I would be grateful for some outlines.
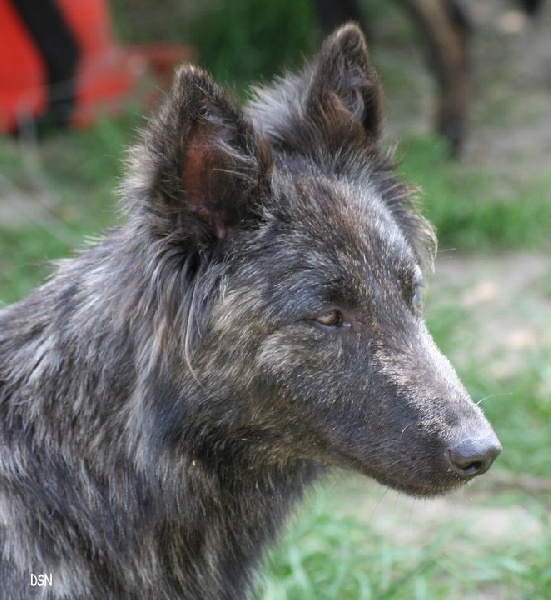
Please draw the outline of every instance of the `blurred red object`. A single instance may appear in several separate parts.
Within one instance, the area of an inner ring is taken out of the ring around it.
[[[0,38],[4,41],[0,46],[0,131],[10,131],[14,129],[18,121],[26,115],[39,115],[46,109],[46,92],[45,69],[40,55],[14,8],[8,0],[0,0]]]
[[[177,63],[190,60],[194,54],[193,49],[187,46],[172,44],[153,44],[142,46],[125,47],[116,43],[106,0],[55,0],[55,4],[67,27],[75,38],[79,54],[74,83],[74,103],[68,120],[71,125],[78,127],[90,126],[99,116],[121,113],[126,101],[136,89],[137,82],[148,70],[159,78],[159,84],[165,88],[170,82],[173,68]],[[0,0],[0,107],[0,132],[14,132],[25,120],[42,118],[48,110],[48,78],[47,65],[25,23],[10,0]]]

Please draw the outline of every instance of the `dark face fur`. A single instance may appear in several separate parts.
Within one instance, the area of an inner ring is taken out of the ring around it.
[[[189,368],[210,398],[211,419],[242,449],[249,447],[252,463],[284,464],[305,459],[356,470],[391,486],[414,494],[427,495],[443,492],[486,470],[500,451],[499,443],[479,408],[474,405],[450,365],[435,346],[421,316],[423,272],[432,261],[435,241],[430,226],[416,211],[406,187],[393,178],[389,161],[379,153],[380,89],[359,30],[348,25],[326,41],[316,62],[297,76],[288,76],[272,88],[260,89],[244,113],[205,73],[189,68],[180,72],[173,98],[134,157],[139,173],[130,197],[150,197],[147,207],[148,228],[168,249],[184,244],[190,280],[187,329],[180,353],[170,358],[170,369],[176,382]],[[186,436],[186,425],[180,422],[177,409],[166,434],[175,440]],[[144,164],[157,165],[150,173],[144,192]]]

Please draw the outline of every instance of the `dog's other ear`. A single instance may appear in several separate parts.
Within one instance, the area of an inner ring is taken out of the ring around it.
[[[291,74],[279,79],[271,86],[256,88],[248,111],[256,125],[264,130],[274,144],[285,149],[302,153],[310,153],[314,158],[323,159],[340,156],[343,149],[358,152],[376,153],[380,136],[381,120],[382,89],[376,71],[371,65],[364,36],[359,27],[351,23],[341,27],[325,40],[316,59],[298,74]]]
[[[314,66],[314,72],[306,103],[306,112],[314,118],[318,119],[340,110],[346,111],[352,119],[361,122],[369,143],[374,144],[379,140],[381,129],[381,118],[382,90],[377,73],[370,63],[365,37],[357,25],[351,23],[341,27],[325,40]]]
[[[207,73],[187,65],[177,73],[171,97],[146,129],[142,144],[133,149],[131,156],[131,170],[123,191],[142,215],[145,211],[148,225],[156,235],[169,236],[174,243],[191,243],[200,247],[222,240],[233,230],[258,214],[259,203],[268,190],[272,161],[272,154],[269,142],[258,135],[238,104],[227,91],[218,86]]]

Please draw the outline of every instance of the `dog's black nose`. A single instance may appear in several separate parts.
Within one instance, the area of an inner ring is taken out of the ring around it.
[[[502,448],[496,436],[492,433],[490,436],[480,439],[463,439],[448,448],[448,460],[452,471],[465,480],[471,479],[486,472],[500,453]]]

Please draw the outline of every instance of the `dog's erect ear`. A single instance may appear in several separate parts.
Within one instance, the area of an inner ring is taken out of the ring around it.
[[[326,39],[315,61],[307,66],[301,73],[288,75],[279,79],[271,86],[256,88],[248,112],[256,125],[264,130],[274,144],[293,151],[311,154],[323,160],[328,156],[338,157],[344,148],[353,148],[356,153],[365,150],[370,153],[376,152],[380,134],[382,92],[377,73],[371,65],[364,36],[359,27],[353,24],[347,24],[338,29]]]
[[[204,222],[219,239],[224,238],[228,230],[234,227],[253,213],[255,204],[268,184],[267,178],[271,165],[271,152],[268,144],[257,137],[250,122],[246,119],[240,106],[208,76],[194,69],[185,69],[180,72],[176,82],[178,93],[183,93],[185,97],[183,104],[187,126],[181,140],[182,147],[181,176],[186,198],[187,208]]]
[[[268,141],[259,137],[238,103],[207,74],[196,68],[188,66],[181,69],[176,75],[172,96],[146,130],[142,144],[134,149],[131,159],[133,164],[127,187],[133,187],[134,197],[141,197],[142,208],[147,211],[149,224],[157,234],[171,236],[174,240],[202,245],[226,238],[229,232],[258,213],[258,204],[268,189],[273,155]]]
[[[337,30],[325,40],[314,67],[314,73],[306,103],[306,112],[316,118],[342,108],[362,124],[369,141],[375,144],[380,137],[382,92],[378,76],[375,70],[371,65],[364,36],[359,27],[353,24],[347,24]]]

